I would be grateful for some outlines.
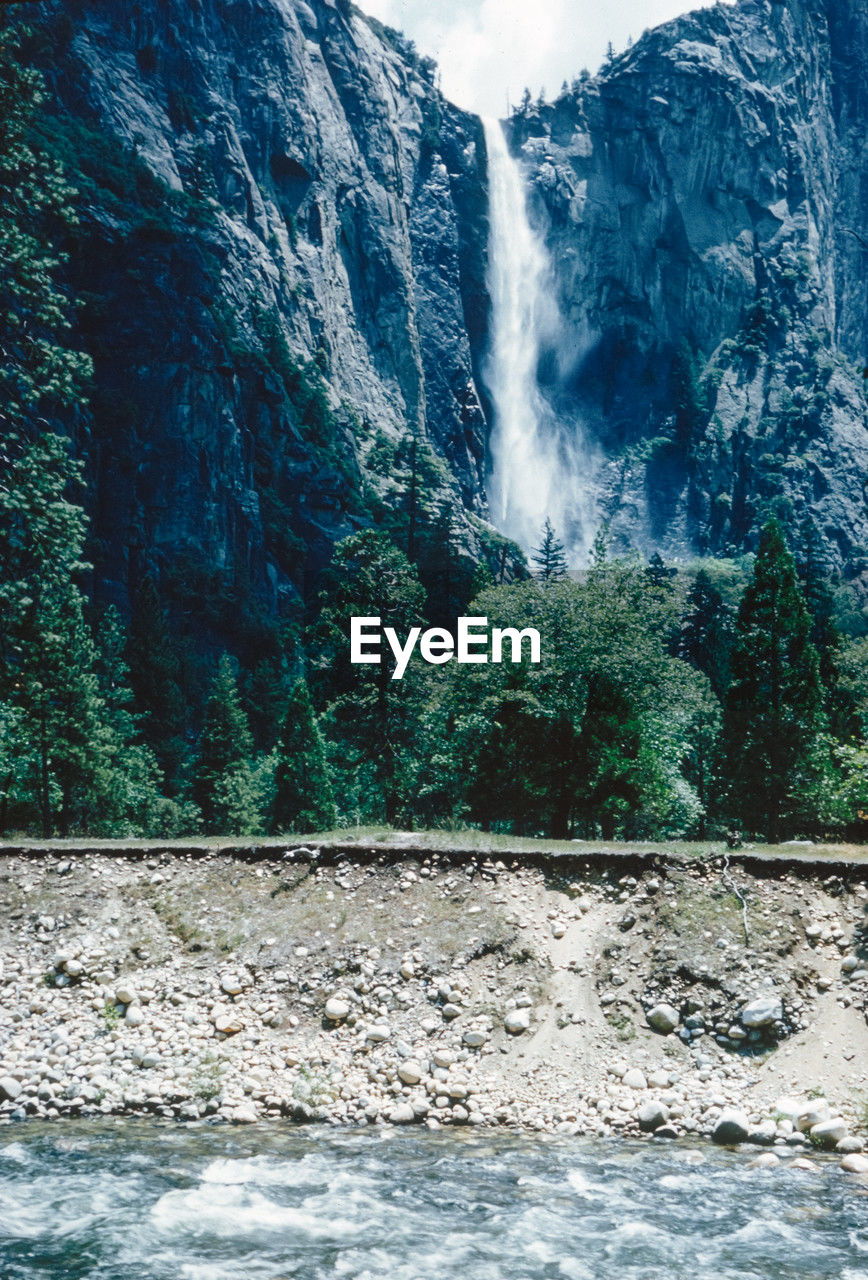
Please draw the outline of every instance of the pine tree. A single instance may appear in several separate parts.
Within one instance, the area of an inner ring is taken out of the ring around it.
[[[0,461],[0,606],[3,616],[0,662],[0,696],[16,708],[17,752],[27,764],[19,763],[19,776],[28,779],[17,799],[25,808],[32,802],[45,836],[82,827],[100,786],[100,777],[106,763],[106,739],[103,712],[95,669],[96,652],[84,618],[84,600],[74,576],[85,567],[81,561],[86,525],[85,511],[68,498],[68,489],[79,480],[80,467],[70,459],[68,441],[47,432],[29,443],[13,432],[6,440]]]
[[[674,566],[667,566],[659,552],[654,552],[645,571],[646,576],[657,591],[670,596],[674,588],[674,581],[678,573]]]
[[[682,620],[676,651],[678,655],[707,676],[717,698],[722,700],[730,682],[729,661],[733,635],[733,620],[729,609],[705,570],[699,570],[687,598],[687,610]]]
[[[187,834],[191,816],[185,806],[178,806],[163,796],[163,778],[156,758],[150,748],[139,741],[138,718],[132,710],[133,699],[125,657],[126,637],[117,609],[112,604],[103,612],[96,629],[96,673],[103,706],[103,727],[111,757],[110,767],[106,769],[104,787],[96,829],[113,836],[167,836],[175,834]]]
[[[275,832],[328,830],[336,825],[336,812],[331,785],[326,767],[323,740],[316,723],[313,706],[306,681],[299,678],[292,691],[278,746],[272,828]]]
[[[557,538],[551,520],[547,517],[543,528],[541,545],[532,552],[531,558],[532,562],[537,568],[537,577],[546,583],[567,576],[567,563],[564,546]]]
[[[856,700],[841,678],[841,656],[842,638],[835,620],[835,598],[830,585],[828,556],[815,522],[809,515],[799,528],[799,546],[797,560],[797,573],[811,620],[811,641],[818,652],[820,677],[825,693],[824,703],[831,731],[843,739],[859,733],[860,725]]]
[[[730,795],[735,814],[752,830],[764,833],[769,840],[775,840],[796,820],[803,807],[812,779],[811,751],[822,724],[822,694],[817,653],[810,639],[811,620],[797,581],[794,561],[777,520],[770,520],[763,529],[753,575],[739,608],[732,658],[732,682],[725,705],[724,734]]]
[[[241,704],[232,663],[225,653],[220,661],[205,712],[204,722],[199,742],[199,751],[194,771],[193,796],[200,809],[205,830],[214,834],[227,834],[228,817],[226,797],[232,775],[250,765],[253,749],[252,737],[246,715]]]
[[[48,426],[72,415],[83,403],[83,388],[92,368],[89,359],[69,347],[72,308],[58,281],[64,256],[53,245],[58,233],[75,224],[71,192],[57,163],[45,157],[35,140],[44,93],[42,77],[20,62],[22,31],[14,25],[0,29],[0,310],[0,428],[3,434],[0,465],[0,688],[5,729],[14,735],[5,753],[16,761],[4,778],[15,791],[3,797],[5,814],[17,809],[22,824],[30,826],[37,817],[44,835],[83,828],[91,819],[109,755],[96,675],[94,642],[84,619],[84,598],[75,578],[84,567],[81,559],[86,523],[84,511],[71,497],[82,470],[70,457],[68,442]]]
[[[177,648],[153,578],[146,573],[138,582],[132,596],[132,609],[126,648],[126,658],[142,742],[152,750],[165,777],[168,794],[177,794],[182,788],[187,749],[184,737],[185,709],[180,683],[180,665]]]
[[[19,61],[22,31],[14,25],[0,31],[0,233],[0,398],[6,418],[17,428],[42,429],[40,420],[77,406],[93,367],[89,358],[68,348],[71,307],[56,279],[65,257],[51,244],[56,229],[74,226],[73,191],[66,182],[59,164],[41,153],[36,143],[36,125],[45,96],[42,76]]]

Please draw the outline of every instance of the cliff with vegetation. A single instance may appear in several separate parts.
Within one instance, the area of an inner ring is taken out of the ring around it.
[[[540,389],[567,421],[581,421],[597,460],[586,476],[605,524],[587,573],[568,579],[563,548],[550,525],[531,564],[485,520],[491,409],[480,387],[489,330],[487,160],[480,122],[443,101],[432,63],[342,0],[47,3],[0,10],[0,377],[3,437],[0,475],[0,830],[118,834],[261,833],[381,821],[608,839],[747,831],[773,838],[865,833],[868,657],[861,597],[867,459],[860,357],[865,325],[861,219],[866,21],[862,3],[721,6],[664,26],[548,105],[526,101],[507,124],[552,259],[562,318],[539,362]],[[349,617],[378,616],[403,639],[417,626],[450,627],[462,613],[541,632],[543,662],[434,667],[415,660],[404,675],[349,661]],[[711,552],[704,564],[666,565],[657,549],[672,557]],[[631,544],[654,557],[617,558]]]
[[[621,542],[672,555],[737,552],[755,546],[759,527],[770,513],[796,523],[810,516],[819,528],[830,562],[856,576],[865,572],[868,519],[863,488],[868,462],[863,371],[868,340],[865,280],[866,230],[865,86],[868,81],[868,15],[864,4],[848,0],[790,4],[745,0],[695,12],[652,31],[593,77],[581,76],[550,105],[525,102],[510,124],[533,185],[536,213],[552,255],[564,324],[548,354],[548,393],[563,414],[578,415],[602,451],[597,483],[601,508]]]

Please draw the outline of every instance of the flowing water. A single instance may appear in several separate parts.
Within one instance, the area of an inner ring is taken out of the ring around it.
[[[817,1174],[749,1169],[745,1157],[711,1149],[700,1163],[690,1163],[692,1153],[666,1145],[453,1133],[311,1130],[278,1125],[240,1130],[174,1127],[134,1121],[9,1129],[0,1133],[0,1276],[5,1280],[273,1280],[351,1277],[355,1280],[555,1280],[790,1280],[868,1280],[868,1187],[828,1163]]]
[[[491,516],[497,526],[528,550],[539,544],[542,527],[548,516],[575,563],[584,561],[595,531],[593,507],[589,489],[590,454],[579,422],[564,419],[556,412],[540,387],[539,372],[543,350],[556,353],[565,328],[557,306],[554,278],[543,240],[531,224],[520,166],[510,153],[499,121],[484,121],[488,159],[490,224],[488,286],[492,304],[489,347],[482,374],[495,411],[490,446],[491,467],[488,483]]]

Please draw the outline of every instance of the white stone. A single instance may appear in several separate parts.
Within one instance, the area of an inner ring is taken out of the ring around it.
[[[330,1021],[336,1022],[344,1020],[348,1015],[350,1011],[350,1003],[338,996],[334,995],[329,998],[326,1002],[324,1012],[326,1018]]]
[[[661,1102],[654,1100],[642,1104],[637,1111],[637,1119],[641,1130],[648,1132],[652,1132],[668,1122],[669,1112],[667,1106]]]
[[[805,1104],[796,1117],[796,1127],[802,1132],[807,1132],[816,1125],[830,1119],[831,1113],[828,1102],[824,1099],[820,1099]]]
[[[504,1026],[506,1031],[511,1034],[516,1035],[520,1034],[528,1030],[530,1026],[530,1010],[527,1008],[516,1008],[508,1012],[504,1020]]]
[[[622,1078],[622,1084],[629,1088],[637,1090],[643,1090],[647,1088],[647,1080],[643,1072],[637,1068],[629,1068],[624,1074]]]
[[[834,1147],[836,1143],[847,1136],[848,1128],[847,1124],[841,1117],[834,1117],[814,1125],[810,1129],[810,1136],[813,1141],[824,1147]]]
[[[712,1133],[712,1141],[724,1145],[734,1145],[747,1141],[749,1130],[749,1123],[745,1114],[741,1111],[731,1108],[726,1108],[721,1113]]]
[[[414,1123],[416,1116],[413,1109],[408,1103],[399,1103],[389,1113],[389,1121],[393,1124],[403,1124]]]
[[[238,1014],[226,1011],[219,1014],[214,1018],[214,1025],[217,1031],[228,1036],[240,1033],[244,1028],[244,1023]]]
[[[779,1166],[780,1162],[779,1158],[774,1152],[766,1151],[757,1156],[750,1162],[749,1167],[754,1168],[773,1168]]]
[[[647,1013],[647,1021],[652,1028],[662,1034],[669,1034],[678,1026],[680,1019],[678,1011],[671,1005],[666,1003],[658,1003]]]
[[[761,1028],[771,1024],[783,1018],[783,1006],[780,996],[773,994],[758,997],[747,1004],[740,1012],[739,1019],[742,1024],[747,1030]]]

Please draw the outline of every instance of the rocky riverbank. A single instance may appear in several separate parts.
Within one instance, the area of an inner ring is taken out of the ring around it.
[[[277,1116],[342,1125],[398,1124],[512,1126],[569,1134],[691,1136],[763,1146],[761,1161],[798,1160],[817,1149],[835,1151],[852,1172],[868,1172],[864,1147],[868,1117],[868,890],[865,869],[842,874],[774,869],[764,878],[724,862],[657,861],[632,867],[578,858],[557,872],[484,858],[455,862],[437,853],[372,858],[364,849],[330,864],[314,849],[289,847],[254,862],[220,853],[195,859],[181,851],[143,859],[88,852],[0,859],[0,1121],[119,1114],[248,1122]]]

